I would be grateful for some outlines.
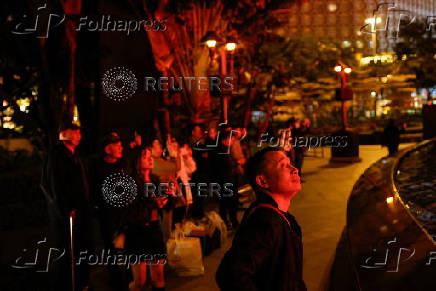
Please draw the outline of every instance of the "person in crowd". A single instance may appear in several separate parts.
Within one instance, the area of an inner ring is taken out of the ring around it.
[[[246,160],[242,147],[241,142],[240,142],[243,137],[242,134],[243,132],[241,128],[237,128],[233,129],[232,133],[234,136],[233,143],[231,149],[231,155],[234,160],[237,161],[239,173],[243,175],[243,165],[245,164]]]
[[[211,139],[206,140],[205,135],[200,125],[194,124],[192,128],[191,134],[191,146],[193,154],[193,158],[196,164],[196,171],[192,173],[192,182],[197,185],[200,183],[207,183],[210,181],[211,177],[212,166],[210,160],[210,154],[213,147],[207,147],[208,143],[206,142],[213,142],[209,145],[215,144],[215,139],[211,140]],[[204,196],[208,196],[208,193],[201,193],[201,195],[196,195],[199,193],[195,193],[193,199],[193,203],[191,207],[192,217],[198,219],[204,218]],[[208,133],[211,138],[214,135],[213,131]]]
[[[45,161],[41,185],[48,201],[50,240],[53,244],[53,248],[60,250],[65,250],[65,253],[58,261],[52,262],[51,271],[53,271],[52,282],[52,290],[72,290],[72,281],[71,277],[72,273],[70,260],[71,256],[70,249],[70,218],[72,218],[73,226],[73,237],[74,253],[79,254],[81,250],[87,250],[91,248],[90,231],[89,227],[90,223],[89,185],[88,172],[86,161],[81,157],[77,151],[77,147],[81,140],[81,128],[70,120],[62,121],[59,132],[59,142],[55,147],[53,151],[49,152]],[[89,275],[89,270],[86,263],[76,266],[75,271],[76,276],[75,285],[76,290],[83,290],[87,287]]]
[[[134,165],[130,165],[129,163],[133,160],[132,157],[136,155],[136,151],[138,151],[142,144],[142,136],[139,130],[140,129],[135,129],[134,132],[133,140],[129,143],[129,147],[125,148],[124,151],[125,151],[124,155],[126,162],[126,166],[129,170],[130,169],[134,168]]]
[[[129,290],[134,291],[142,290],[146,282],[147,272],[147,264],[150,268],[152,284],[152,290],[165,290],[164,269],[164,265],[166,261],[166,246],[160,224],[158,211],[164,207],[168,202],[168,198],[165,193],[159,193],[159,178],[151,173],[154,166],[152,151],[152,147],[143,145],[139,147],[135,153],[131,158],[131,164],[135,165],[132,174],[135,178],[138,188],[138,194],[135,199],[125,211],[121,229],[118,234],[125,242],[124,247],[126,256],[134,256],[140,260],[135,262],[131,267],[133,279],[129,285]],[[150,184],[155,185],[152,188]]]
[[[213,153],[212,158],[212,163],[215,169],[215,173],[213,182],[218,184],[222,190],[225,184],[230,185],[225,188],[232,190],[232,195],[221,195],[219,206],[219,214],[230,230],[231,228],[236,229],[239,225],[237,217],[238,195],[238,164],[231,154],[231,149],[234,139],[234,135],[232,134],[232,130],[228,130],[224,129],[224,131],[220,133],[219,145]]]
[[[123,173],[128,174],[127,168],[123,156],[123,147],[121,139],[117,132],[110,132],[103,137],[102,144],[102,156],[96,162],[93,168],[93,196],[92,200],[98,211],[100,225],[104,248],[109,251],[116,252],[118,247],[114,244],[114,240],[119,230],[123,211],[122,207],[115,207],[103,198],[103,192],[102,188],[105,180],[118,173]],[[110,275],[111,282],[116,289],[121,289],[125,284],[124,270],[116,265],[109,265],[108,268]]]
[[[179,195],[184,197],[184,207],[180,207],[175,209],[174,214],[174,223],[182,222],[183,218],[188,214],[189,207],[193,202],[193,197],[192,190],[190,185],[191,177],[192,173],[196,171],[196,164],[192,156],[192,150],[186,142],[182,147],[178,147],[178,145],[176,142],[178,153],[177,155],[180,160],[180,168],[178,172],[177,171],[178,190],[180,193]],[[173,144],[173,151],[177,149]]]
[[[382,145],[386,146],[388,148],[389,156],[391,156],[398,152],[398,148],[400,143],[400,131],[397,125],[396,124],[394,119],[389,119],[388,124],[384,130],[382,138]]]
[[[180,168],[180,163],[174,155],[174,153],[172,157],[171,154],[166,160],[163,156],[163,148],[161,143],[158,139],[154,139],[152,143],[152,153],[154,165],[153,173],[158,177],[161,183],[167,183],[171,187],[176,187],[177,183],[177,173]],[[164,210],[163,213],[163,230],[164,240],[167,241],[170,236],[173,224],[173,209],[177,204],[174,198],[175,197],[171,197],[170,202]],[[171,142],[167,143],[170,144]]]
[[[292,165],[285,153],[276,147],[268,147],[259,151],[248,160],[245,166],[245,172],[250,183],[256,193],[257,199],[245,213],[241,225],[235,235],[231,248],[224,256],[218,268],[216,275],[216,280],[221,290],[294,290],[298,291],[307,289],[303,280],[302,269],[303,262],[302,235],[301,230],[296,220],[288,211],[291,200],[301,189],[300,178],[296,169]]]
[[[301,171],[303,163],[304,155],[305,148],[299,143],[300,139],[304,138],[304,136],[305,132],[300,120],[298,118],[293,125],[292,131],[292,137],[294,144],[294,155],[295,157],[294,164],[298,171],[300,178],[302,174]]]

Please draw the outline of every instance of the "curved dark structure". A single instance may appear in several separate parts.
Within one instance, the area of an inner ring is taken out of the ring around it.
[[[335,259],[332,266],[329,282],[325,289],[334,291],[341,290],[436,290],[436,244],[427,231],[411,212],[408,205],[400,197],[395,180],[400,163],[406,156],[424,147],[436,145],[436,139],[420,143],[416,146],[400,152],[395,156],[383,158],[368,168],[355,184],[349,198],[347,212],[347,223],[337,247]]]

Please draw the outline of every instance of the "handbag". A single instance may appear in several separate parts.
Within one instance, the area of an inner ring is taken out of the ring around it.
[[[202,253],[200,239],[195,237],[186,237],[180,227],[178,226],[174,232],[174,238],[170,238],[167,243],[167,258],[168,264],[175,272],[179,276],[198,276],[204,274],[204,269]]]

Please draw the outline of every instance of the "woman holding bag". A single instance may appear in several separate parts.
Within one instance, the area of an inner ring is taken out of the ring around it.
[[[151,277],[153,286],[153,290],[165,290],[164,271],[164,265],[166,262],[166,246],[164,242],[159,217],[159,209],[163,208],[168,202],[168,198],[154,195],[152,183],[157,188],[159,184],[157,177],[152,175],[153,163],[152,152],[151,147],[142,146],[132,157],[133,174],[136,179],[138,187],[138,195],[128,208],[124,217],[123,230],[125,237],[125,251],[127,256],[136,256],[135,264],[131,265],[133,280],[129,285],[129,290],[133,291],[140,290],[146,284],[147,265],[150,265]]]

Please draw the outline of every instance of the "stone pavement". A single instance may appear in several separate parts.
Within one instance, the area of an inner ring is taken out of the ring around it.
[[[302,173],[304,182],[301,190],[291,202],[290,212],[295,216],[302,228],[303,234],[304,261],[303,265],[304,279],[309,291],[322,290],[324,282],[328,278],[330,267],[335,255],[335,250],[346,221],[346,211],[347,201],[354,184],[367,167],[387,154],[387,149],[376,145],[360,146],[360,155],[362,159],[361,163],[329,165],[330,149],[324,149],[324,157],[305,157]],[[169,273],[167,279],[167,290],[191,290],[195,291],[212,290],[219,290],[215,282],[215,273],[221,259],[225,252],[230,246],[230,237],[229,243],[220,249],[215,251],[204,259],[205,275],[200,277],[181,278]],[[400,149],[407,147],[413,144],[401,144]]]

